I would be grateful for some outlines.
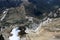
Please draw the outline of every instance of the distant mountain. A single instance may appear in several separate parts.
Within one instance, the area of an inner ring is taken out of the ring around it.
[[[22,1],[20,0],[0,0],[0,8],[4,8],[5,7],[9,8],[10,7],[14,7],[19,6]]]
[[[38,16],[42,17],[45,12],[48,12],[46,14],[47,16],[49,12],[54,10],[60,7],[60,0],[0,0],[0,10],[2,10],[6,8],[17,7],[17,6],[20,7],[18,6],[23,5],[27,14],[27,15],[34,16]]]
[[[53,9],[55,5],[56,6],[60,6],[60,0],[29,0],[29,2],[35,5],[36,5],[37,8],[41,10],[44,10],[49,11]]]
[[[25,4],[28,4],[28,2],[35,6],[36,6],[37,9],[43,11],[48,11],[53,10],[54,6],[60,6],[60,0],[0,0],[0,8],[5,8],[5,7],[9,8],[10,7],[14,7],[18,6],[22,3],[25,2]]]

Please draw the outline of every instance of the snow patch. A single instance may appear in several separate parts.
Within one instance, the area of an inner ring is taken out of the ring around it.
[[[21,31],[17,29],[19,28],[17,27],[13,29],[11,33],[13,35],[9,37],[9,40],[20,40],[20,36],[19,38],[18,33]]]
[[[3,12],[3,16],[0,20],[2,21],[6,16],[9,9],[7,9]]]

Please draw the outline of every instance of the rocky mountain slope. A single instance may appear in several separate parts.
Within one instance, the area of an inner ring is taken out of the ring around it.
[[[17,31],[19,28],[20,32],[19,31],[18,36],[20,39],[21,40],[60,40],[60,26],[59,28],[60,24],[60,7],[59,6],[55,6],[58,4],[59,5],[56,1],[52,2],[52,5],[44,3],[42,3],[47,1],[45,0],[41,1],[41,0],[36,1],[36,0],[0,0],[2,1],[2,5],[0,5],[2,8],[0,15],[0,39],[3,40],[9,40],[9,36],[10,37],[14,34],[11,34],[11,32],[14,28],[18,27]],[[57,4],[54,5],[54,3],[57,3]],[[9,7],[6,6],[10,5],[9,6]],[[22,1],[22,3],[20,2]],[[52,7],[52,11],[51,9]],[[50,6],[47,6],[48,5]]]

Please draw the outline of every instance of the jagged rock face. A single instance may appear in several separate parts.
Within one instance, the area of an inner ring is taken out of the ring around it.
[[[25,15],[25,11],[24,6],[20,6],[22,7],[12,8],[10,8],[7,12],[7,14],[5,18],[4,17],[4,21],[8,22],[12,23],[10,22],[14,23],[14,21],[15,21],[19,20],[17,21],[23,20],[23,19]],[[3,13],[2,16],[4,15]]]

